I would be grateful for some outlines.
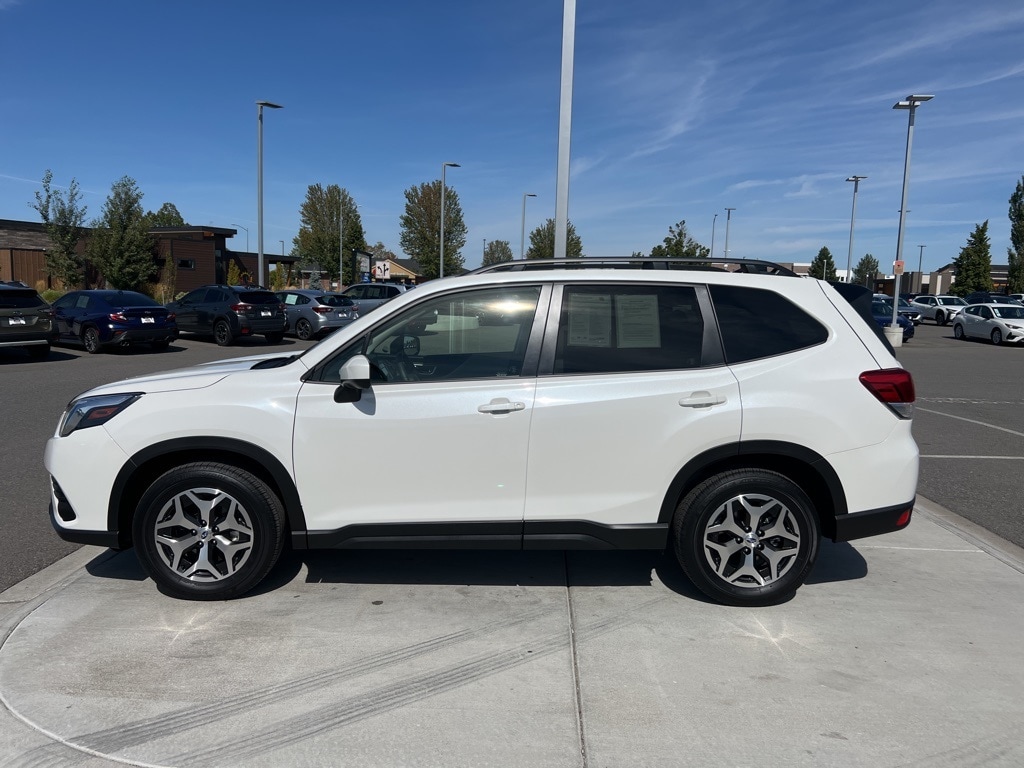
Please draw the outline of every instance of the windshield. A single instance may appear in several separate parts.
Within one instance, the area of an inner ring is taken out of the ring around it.
[[[963,299],[958,297],[942,297],[938,299],[942,305],[951,306],[966,306],[967,302]]]
[[[1024,319],[1024,307],[992,307],[992,311],[995,316],[1004,319]]]

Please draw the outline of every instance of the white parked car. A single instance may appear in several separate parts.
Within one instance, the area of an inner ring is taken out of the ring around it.
[[[946,295],[922,295],[913,299],[910,304],[921,311],[923,318],[932,320],[939,325],[946,325],[969,304],[958,296]]]
[[[986,338],[996,345],[1007,343],[1021,343],[1024,339],[1024,306],[1013,304],[978,304],[966,307],[963,312],[956,317],[954,325],[954,336],[959,339]]]
[[[266,577],[289,539],[293,548],[417,547],[523,549],[670,549],[695,585],[717,601],[740,605],[767,605],[787,599],[812,571],[822,535],[840,542],[901,529],[910,522],[918,476],[918,449],[910,431],[915,389],[870,316],[870,294],[862,314],[832,286],[763,262],[737,262],[740,271],[710,270],[701,262],[642,259],[565,259],[502,264],[420,286],[333,333],[300,355],[262,355],[126,380],[89,390],[70,403],[44,453],[52,480],[51,521],[68,541],[135,548],[141,563],[163,592],[182,598],[219,599],[242,595]]]

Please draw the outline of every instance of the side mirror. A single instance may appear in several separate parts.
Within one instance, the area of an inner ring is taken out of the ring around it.
[[[363,355],[356,355],[344,363],[339,371],[339,375],[341,382],[334,394],[334,401],[338,403],[345,403],[356,402],[361,399],[362,391],[370,387],[370,361]]]

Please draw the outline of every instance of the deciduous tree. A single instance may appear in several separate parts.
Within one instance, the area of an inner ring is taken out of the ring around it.
[[[992,291],[990,242],[988,235],[988,220],[975,227],[967,242],[954,262],[956,280],[950,290],[953,295],[964,296],[975,291]]]
[[[837,276],[835,264],[832,255],[827,247],[822,247],[815,258],[812,262],[808,271],[809,276],[828,281],[835,281]]]
[[[346,284],[353,282],[352,249],[366,250],[365,236],[358,208],[350,194],[338,185],[323,186],[318,183],[308,186],[305,199],[300,207],[300,228],[298,234],[293,240],[294,250],[307,267],[318,269],[334,281],[339,277],[339,258],[342,262],[341,283]]]
[[[676,224],[669,227],[669,235],[663,239],[663,243],[654,247],[650,254],[651,258],[705,258],[710,256],[710,249],[698,243],[688,235],[685,220],[681,220]]]
[[[76,181],[73,177],[66,193],[52,187],[52,171],[47,169],[42,180],[43,191],[35,193],[36,202],[28,204],[38,212],[54,247],[45,252],[45,263],[47,272],[61,282],[66,289],[76,288],[81,282],[83,267],[83,259],[75,250],[84,233],[83,226],[88,207],[81,205],[81,195]]]
[[[1008,249],[1008,285],[1010,293],[1024,293],[1024,176],[1022,176],[1009,200],[1010,238],[1011,245]]]
[[[486,266],[511,261],[513,260],[513,253],[509,242],[502,240],[491,240],[487,245],[484,251],[482,262],[482,266]]]
[[[539,226],[530,233],[530,244],[526,255],[526,259],[554,259],[555,235],[555,222],[554,218],[549,218],[544,224]],[[582,242],[571,222],[567,222],[566,258],[583,258]]]
[[[100,271],[110,288],[126,290],[137,290],[152,279],[156,271],[154,256],[154,243],[147,230],[141,202],[143,195],[134,179],[124,176],[112,185],[111,192],[104,204],[101,217],[93,222],[93,231],[87,247],[88,257]]]
[[[424,278],[433,279],[439,276],[440,254],[440,244],[441,180],[410,187],[405,192],[406,201],[405,212],[400,218],[401,231],[400,246],[405,253],[418,261]],[[458,195],[455,191],[446,185],[445,193],[444,230],[444,275],[457,275],[465,263],[460,251],[466,242],[467,228],[464,222]]]
[[[188,225],[174,204],[166,201],[156,212],[148,211],[145,214],[145,224],[147,228],[162,227],[187,227]]]

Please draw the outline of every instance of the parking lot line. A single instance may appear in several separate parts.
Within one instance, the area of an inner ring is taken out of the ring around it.
[[[1018,431],[984,422],[977,420],[945,413],[928,409],[918,407],[914,410],[946,417],[967,422],[1012,434],[1020,437],[1024,437],[1024,433]]]

